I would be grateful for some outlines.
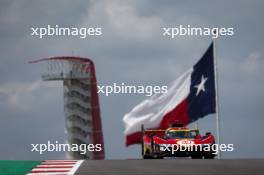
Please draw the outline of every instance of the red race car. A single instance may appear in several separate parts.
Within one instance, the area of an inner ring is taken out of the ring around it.
[[[165,157],[189,157],[199,159],[203,158],[208,159],[212,159],[216,156],[216,152],[214,148],[215,142],[215,138],[211,133],[207,132],[205,136],[201,136],[198,129],[189,129],[179,124],[177,124],[165,130],[145,130],[142,124],[142,155],[143,159],[161,159]]]

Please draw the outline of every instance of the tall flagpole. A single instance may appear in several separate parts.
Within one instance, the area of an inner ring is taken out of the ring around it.
[[[215,82],[216,100],[215,98],[216,102],[216,125],[217,139],[217,143],[220,144],[220,129],[219,112],[219,105],[218,98],[219,100],[218,95],[218,74],[216,52],[216,40],[214,37],[213,42],[213,52],[214,62],[214,66]],[[220,158],[221,160],[221,152],[222,151],[218,150],[219,151],[217,156],[219,160]]]

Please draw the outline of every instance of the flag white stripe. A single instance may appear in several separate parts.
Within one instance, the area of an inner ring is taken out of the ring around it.
[[[145,100],[132,109],[132,111],[128,113],[124,116],[123,121],[125,124],[125,135],[127,135],[140,131],[141,125],[144,124],[145,128],[150,128],[157,127],[165,115],[172,110],[178,105],[189,95],[190,91],[191,79],[191,75],[193,71],[193,68],[191,68],[170,84],[168,88],[168,92],[164,94],[156,94]]]

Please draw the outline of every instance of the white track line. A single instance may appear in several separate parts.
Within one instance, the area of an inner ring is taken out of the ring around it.
[[[45,160],[47,161],[43,161],[40,165],[38,165],[31,170],[27,175],[74,175],[74,174],[80,166],[84,160]]]
[[[79,160],[74,166],[71,170],[68,175],[74,175],[74,174],[81,165],[82,164],[84,160]]]
[[[60,174],[56,173],[29,173],[26,175],[67,175],[69,174],[58,173]]]

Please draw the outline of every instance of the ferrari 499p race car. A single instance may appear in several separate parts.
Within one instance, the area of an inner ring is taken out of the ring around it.
[[[194,159],[199,159],[203,158],[208,159],[213,159],[216,155],[215,149],[212,149],[215,143],[215,139],[213,135],[208,132],[205,136],[201,136],[198,129],[190,129],[178,124],[164,130],[145,130],[142,124],[142,155],[143,159],[161,159],[165,157],[190,157]]]

